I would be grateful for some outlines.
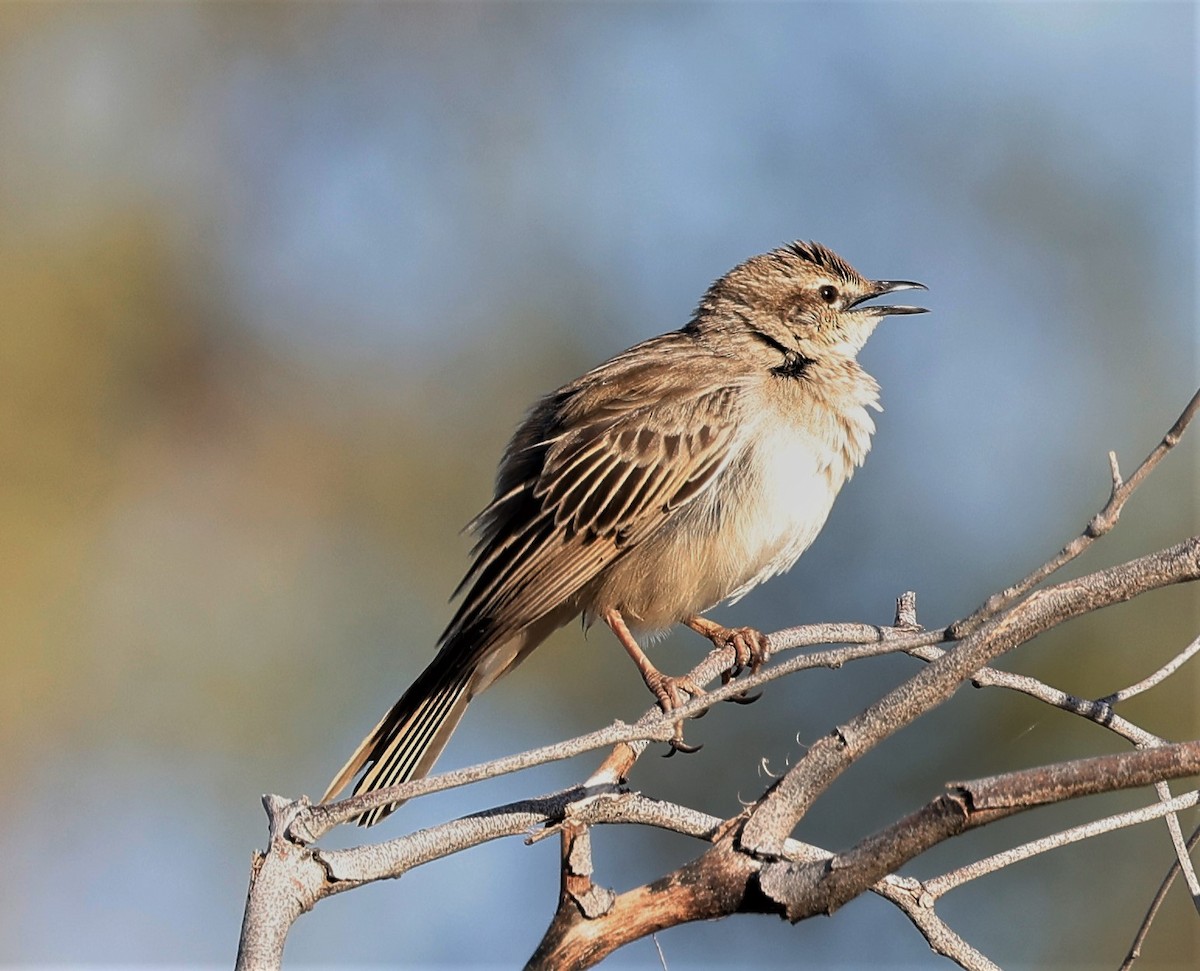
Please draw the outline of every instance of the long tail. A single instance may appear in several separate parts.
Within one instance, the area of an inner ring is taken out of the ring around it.
[[[331,783],[321,801],[327,802],[338,794],[363,767],[367,769],[354,787],[353,794],[370,792],[422,777],[429,771],[457,726],[471,697],[470,685],[476,669],[476,663],[464,664],[462,656],[453,651],[442,650],[363,741]],[[398,802],[367,811],[355,820],[360,826],[372,826],[403,804]]]

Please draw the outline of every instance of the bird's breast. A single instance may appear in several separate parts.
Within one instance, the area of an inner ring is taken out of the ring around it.
[[[813,395],[802,383],[794,382],[753,389],[742,403],[739,432],[729,461],[713,483],[603,573],[586,608],[592,617],[609,607],[620,609],[631,626],[645,630],[662,629],[726,600],[736,600],[759,583],[790,568],[821,531],[839,490],[866,456],[874,426],[866,407],[876,403],[877,385],[864,374],[856,386],[834,402]]]
[[[736,599],[760,582],[790,568],[815,539],[826,520],[835,497],[845,479],[836,463],[831,463],[830,443],[789,422],[761,429],[745,450],[741,470],[733,470],[726,492],[729,497],[726,523],[721,531],[731,551],[736,550],[741,566],[720,599]]]
[[[788,569],[817,536],[846,477],[842,461],[831,462],[831,443],[788,420],[749,429],[719,479],[665,525],[606,571],[587,610],[593,617],[607,607],[617,607],[636,630],[660,630],[726,600],[738,598],[760,582]]]

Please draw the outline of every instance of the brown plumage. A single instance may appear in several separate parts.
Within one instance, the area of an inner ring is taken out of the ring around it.
[[[736,599],[761,581],[789,568],[817,535],[840,488],[866,456],[874,426],[867,409],[878,406],[878,386],[854,358],[883,316],[924,312],[921,308],[863,305],[864,300],[921,284],[866,280],[833,252],[816,243],[795,243],[741,264],[711,286],[687,327],[637,344],[542,399],[518,428],[501,461],[493,500],[469,526],[478,538],[471,567],[456,592],[464,595],[431,663],[356,750],[322,797],[326,802],[366,767],[353,792],[369,792],[425,775],[448,740],[470,699],[513,668],[550,633],[583,611],[586,623],[601,618],[613,629],[666,711],[697,686],[657,673],[628,630],[657,631],[681,622],[737,649],[739,665],[760,663],[765,642],[754,630],[727,631],[698,615],[721,601]],[[358,821],[369,826],[397,808],[395,804],[366,812]]]

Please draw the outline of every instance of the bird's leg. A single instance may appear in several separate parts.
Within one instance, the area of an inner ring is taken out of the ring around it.
[[[722,675],[722,684],[726,684],[748,667],[751,673],[755,673],[770,657],[770,648],[768,637],[752,627],[729,628],[696,614],[685,619],[684,623],[698,633],[712,641],[717,648],[732,647],[735,655],[733,664]],[[729,700],[742,704],[748,704],[758,699],[762,693],[753,696],[739,695]]]
[[[613,607],[603,612],[602,617],[636,665],[646,685],[656,697],[660,708],[667,714],[686,703],[680,692],[685,692],[693,698],[705,693],[691,678],[666,676],[658,670],[637,643],[619,611]],[[682,720],[674,722],[674,734],[670,742],[672,755],[676,750],[688,753],[698,751],[701,746],[690,746],[683,742]]]

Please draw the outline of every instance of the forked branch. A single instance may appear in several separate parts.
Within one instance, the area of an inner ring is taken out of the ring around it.
[[[587,967],[630,940],[682,922],[741,913],[773,913],[791,920],[833,911],[861,892],[872,891],[897,904],[938,952],[973,971],[995,966],[945,924],[932,906],[941,894],[1009,863],[1120,826],[1165,816],[1171,822],[1184,872],[1195,879],[1175,814],[1198,800],[1196,791],[1173,797],[1165,781],[1200,773],[1200,741],[1170,743],[1115,713],[1113,706],[1164,681],[1200,650],[1195,642],[1145,680],[1098,700],[1081,699],[1032,679],[988,667],[996,658],[1067,620],[1170,584],[1200,579],[1200,537],[1072,580],[1043,587],[1053,573],[1114,527],[1129,497],[1179,440],[1200,407],[1198,391],[1168,433],[1127,481],[1113,456],[1111,496],[1084,532],[1052,559],[948,628],[926,632],[917,627],[914,603],[902,597],[894,628],[858,624],[816,625],[777,632],[769,637],[776,660],[762,670],[693,700],[667,718],[654,708],[633,725],[616,725],[564,743],[325,806],[265,797],[271,822],[270,847],[254,860],[237,967],[277,969],[289,927],[298,916],[325,898],[499,837],[531,832],[558,833],[564,845],[558,910],[529,966],[544,968]],[[789,838],[796,824],[848,765],[971,682],[1017,690],[1090,720],[1129,739],[1137,750],[953,785],[931,803],[837,854]],[[834,666],[891,652],[905,652],[928,662],[921,671],[817,743],[741,815],[725,820],[623,790],[629,769],[650,742],[670,739],[673,720],[697,714],[719,701],[804,668]],[[311,845],[332,828],[369,808],[603,748],[612,750],[598,770],[578,788],[505,806],[374,845],[334,851]],[[921,884],[894,872],[930,847],[968,829],[1051,802],[1153,783],[1160,801],[1011,849]],[[616,894],[593,882],[589,827],[617,823],[659,827],[703,841],[707,848],[691,862],[647,885]],[[688,677],[700,684],[714,682],[731,661],[729,648],[711,653]],[[1126,962],[1133,961],[1157,909],[1157,897]]]

